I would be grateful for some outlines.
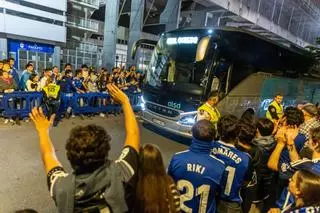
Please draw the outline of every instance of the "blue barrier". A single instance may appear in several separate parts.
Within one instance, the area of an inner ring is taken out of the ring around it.
[[[75,93],[73,96],[73,103],[72,108],[74,115],[81,114],[105,113],[118,111],[120,110],[120,106],[116,104],[112,104],[111,101],[109,94],[105,93],[85,93],[83,94],[79,93]]]
[[[5,118],[14,117],[18,117],[23,118],[28,117],[30,112],[33,107],[37,107],[41,105],[42,101],[42,93],[38,92],[12,92],[14,93],[9,93],[3,94],[2,103],[3,111],[3,115]]]
[[[59,114],[64,114],[67,110],[68,108],[73,106],[73,95],[75,94],[71,93],[61,93],[60,96],[60,101]]]
[[[82,94],[78,93],[70,94],[61,93],[60,98],[61,103],[59,110],[59,114],[63,114],[67,111],[68,107],[71,107],[75,115],[82,114],[94,114],[99,113],[120,112],[121,110],[120,105],[113,103],[113,102],[109,94],[105,93],[86,93]],[[0,104],[0,110],[4,111],[2,113],[5,118],[18,117],[23,118],[28,117],[33,107],[38,107],[42,105],[42,92],[15,92],[3,94]],[[128,96],[133,109],[138,112],[141,108],[141,93],[127,92],[126,93]]]

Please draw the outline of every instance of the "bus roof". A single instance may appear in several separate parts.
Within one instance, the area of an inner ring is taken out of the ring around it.
[[[250,31],[239,28],[233,27],[214,28],[206,27],[200,27],[198,28],[191,27],[187,28],[180,28],[170,31],[165,32],[164,34],[171,33],[188,32],[186,31],[193,32],[199,31],[203,32],[211,30],[218,31],[221,33],[226,32],[236,32],[241,35],[242,34],[251,36],[265,41],[273,45],[275,45],[279,47],[293,52],[304,56],[308,56],[308,54],[311,58],[311,53],[305,49],[298,46],[292,43],[290,43],[290,47],[288,47],[280,43],[278,43],[272,40],[262,36]]]

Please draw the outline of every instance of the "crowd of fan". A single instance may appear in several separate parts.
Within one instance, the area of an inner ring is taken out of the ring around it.
[[[108,72],[107,68],[101,68],[99,72],[83,64],[80,69],[73,70],[72,64],[66,64],[63,71],[62,69],[61,73],[56,65],[52,68],[47,68],[39,72],[34,71],[34,66],[33,62],[28,62],[23,72],[20,72],[14,67],[15,61],[12,57],[8,59],[0,61],[0,93],[9,93],[17,91],[36,92],[41,92],[50,83],[56,84],[60,86],[60,93],[87,93],[98,92],[105,93],[107,92],[106,85],[110,83],[115,83],[122,91],[136,92],[140,92],[140,86],[144,77],[140,71],[137,71],[135,66],[131,66],[128,71],[123,67],[118,68],[116,67],[112,69],[112,72]],[[13,119],[6,119],[4,123],[19,124],[20,126],[20,118],[15,118],[15,122]],[[102,112],[100,116],[105,117]]]
[[[140,145],[140,131],[128,98],[119,88],[112,84],[108,84],[107,89],[113,99],[121,105],[124,113],[126,136],[123,149],[119,158],[115,161],[109,160],[108,155],[110,148],[111,137],[101,126],[92,125],[75,127],[71,132],[66,144],[67,157],[74,171],[67,173],[57,159],[48,131],[53,121],[54,115],[48,120],[41,109],[34,108],[30,116],[35,125],[40,138],[40,148],[47,177],[50,194],[60,213],[83,212],[143,212],[147,213],[202,212],[234,213],[251,212],[320,212],[320,152],[320,132],[319,109],[313,104],[286,107],[282,118],[274,122],[266,118],[256,118],[253,110],[248,108],[239,119],[233,115],[225,115],[220,118],[216,126],[208,120],[199,120],[192,128],[192,140],[189,149],[175,154],[172,158],[166,173],[160,150],[153,144]]]
[[[114,101],[121,104],[125,119],[126,139],[120,156],[115,162],[108,159],[111,137],[102,127],[95,125],[80,126],[73,128],[66,143],[67,157],[74,171],[67,173],[57,159],[49,134],[49,130],[55,119],[53,114],[49,119],[40,108],[34,108],[30,114],[30,118],[34,123],[40,138],[40,150],[46,173],[49,191],[60,213],[83,212],[143,212],[147,213],[202,212],[234,213],[251,212],[320,212],[320,132],[319,109],[314,104],[308,104],[286,107],[282,117],[274,121],[264,118],[256,118],[253,109],[247,109],[240,118],[233,115],[223,115],[215,125],[207,120],[199,120],[192,128],[192,140],[189,149],[173,155],[166,173],[160,149],[151,143],[141,146],[139,127],[125,90],[139,91],[143,76],[132,67],[127,72],[122,68],[114,68],[110,74],[105,68],[98,73],[84,65],[73,73],[71,65],[67,64],[61,74],[57,68],[45,69],[40,77],[33,69],[33,64],[29,62],[20,77],[14,66],[14,60],[10,59],[0,64],[0,92],[5,93],[16,91],[40,91],[49,83],[59,84],[63,93],[108,92]],[[36,212],[30,209],[17,212]]]

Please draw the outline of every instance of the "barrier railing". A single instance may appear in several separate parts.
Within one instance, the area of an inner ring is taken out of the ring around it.
[[[110,94],[102,93],[89,93],[83,94],[75,93],[73,97],[73,101],[72,108],[73,112],[76,116],[77,114],[98,113],[119,112],[121,107],[117,104],[113,104],[109,95]]]
[[[114,103],[112,99],[109,94],[105,93],[83,93],[85,94],[73,93],[68,94],[64,93],[61,93],[60,98],[60,103],[59,114],[65,113],[70,106],[75,115],[82,114],[109,113],[107,112],[120,112],[121,108],[118,104]],[[12,117],[18,117],[23,118],[28,117],[33,107],[40,106],[43,104],[42,97],[42,93],[38,92],[14,92],[0,95],[0,110],[2,110],[2,115],[7,118]],[[126,92],[130,100],[131,105],[135,111],[139,111],[141,102],[141,93]]]
[[[22,117],[20,118],[28,117],[30,112],[33,107],[37,107],[41,105],[42,101],[42,94],[38,92],[15,92],[11,93],[3,94],[3,95],[1,103],[3,111],[3,116],[7,118],[8,117]]]

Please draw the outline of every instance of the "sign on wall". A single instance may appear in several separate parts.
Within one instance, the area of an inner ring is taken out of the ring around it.
[[[26,51],[39,52],[52,54],[54,51],[54,46],[52,45],[39,43],[23,41],[15,40],[10,40],[12,39],[8,40],[8,51],[11,52],[18,52],[19,49],[25,50]]]

